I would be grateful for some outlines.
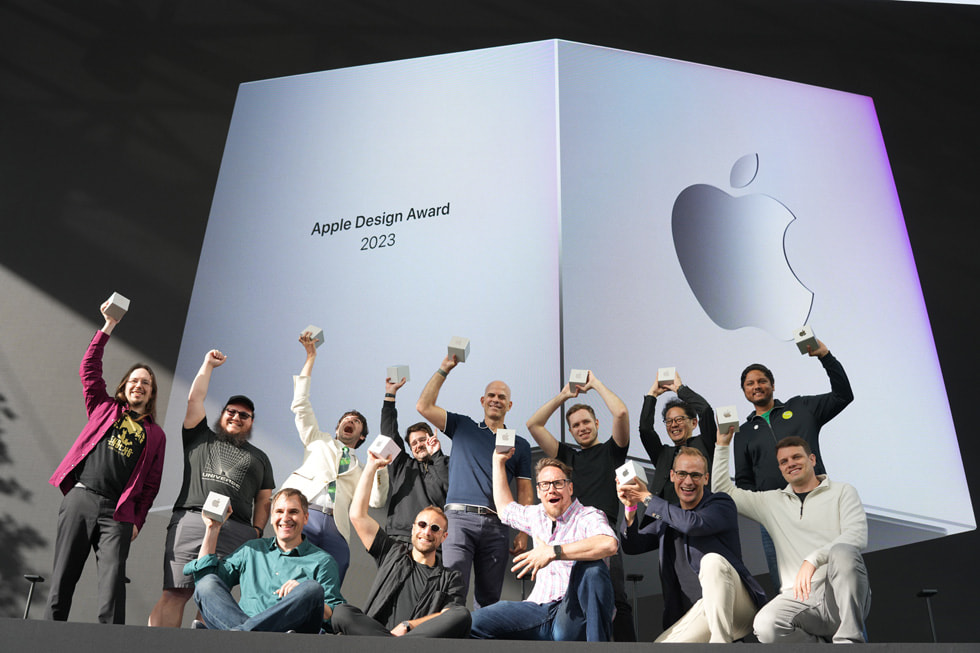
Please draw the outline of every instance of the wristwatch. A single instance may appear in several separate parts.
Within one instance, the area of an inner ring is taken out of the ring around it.
[[[402,622],[401,623],[400,625],[404,626],[406,630],[406,632],[408,632],[412,630],[412,626],[410,622],[410,621],[407,620]]]
[[[562,549],[560,544],[555,544],[553,548],[556,558],[556,560],[561,560],[562,556]]]

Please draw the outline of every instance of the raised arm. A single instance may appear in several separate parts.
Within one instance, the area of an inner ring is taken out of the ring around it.
[[[366,464],[358,482],[351,501],[349,515],[350,521],[366,550],[370,550],[380,526],[369,514],[369,503],[374,476],[379,469],[387,465],[391,461],[378,458],[373,452],[368,451]]]
[[[500,452],[494,451],[492,459],[492,480],[494,501],[497,513],[500,514],[508,504],[515,502],[508,482],[506,468],[506,463],[515,453],[515,449],[512,448],[506,452]]]
[[[407,379],[403,379],[397,383],[393,383],[390,378],[386,378],[385,385],[385,395],[382,408],[381,415],[380,433],[390,437],[404,450],[405,444],[399,432],[396,402],[397,391],[406,383]]]
[[[212,372],[216,368],[225,363],[227,357],[217,349],[209,351],[205,356],[201,366],[191,386],[188,398],[188,403],[183,426],[188,429],[195,427],[205,418],[205,409],[204,402],[207,395]]]
[[[628,409],[623,401],[603,384],[590,369],[588,373],[588,381],[585,386],[581,386],[582,390],[586,392],[594,388],[606,405],[612,416],[611,438],[622,448],[628,447],[630,439],[629,430],[630,430]]]
[[[567,383],[560,393],[547,402],[533,414],[526,424],[530,433],[547,457],[557,457],[559,442],[547,429],[545,425],[558,408],[568,399],[578,395],[578,391],[572,391]]]
[[[854,395],[847,376],[841,364],[827,348],[823,342],[818,340],[819,348],[815,351],[811,351],[809,355],[818,357],[830,381],[831,392],[811,398],[817,402],[813,409],[816,418],[822,425],[837,415],[849,404],[853,401]]]
[[[101,331],[107,335],[111,334],[113,330],[120,320],[118,320],[109,316],[106,311],[110,304],[109,299],[100,306],[100,311],[105,321]]]
[[[762,497],[764,493],[738,488],[732,481],[729,472],[731,443],[734,433],[734,427],[731,427],[726,433],[718,432],[717,440],[711,474],[711,488],[713,492],[722,492],[731,496],[735,503],[739,513],[756,521],[762,522],[768,512],[766,508]]]
[[[660,452],[664,445],[655,429],[657,397],[666,392],[666,388],[662,387],[655,381],[645,396],[639,420],[639,430],[641,442],[649,457],[651,463],[656,465]]]
[[[106,313],[106,309],[109,305],[108,301],[101,305],[100,310],[105,320],[105,324],[100,331],[95,334],[80,363],[79,372],[87,414],[91,415],[92,411],[103,402],[110,400],[103,376],[103,360],[104,348],[117,321],[109,317]]]
[[[717,426],[713,409],[706,399],[692,389],[687,385],[681,385],[677,391],[678,397],[689,404],[696,412],[702,441],[707,449],[709,466],[713,460],[713,452],[717,436]]]
[[[305,332],[299,337],[299,341],[306,351],[306,358],[300,372],[300,376],[311,377],[313,368],[317,354],[317,349],[313,340],[309,332]]]
[[[427,420],[434,425],[441,431],[445,430],[447,418],[446,410],[436,405],[441,388],[449,373],[458,363],[457,356],[447,356],[443,360],[440,366],[427,383],[422,392],[416,407],[419,413]]]

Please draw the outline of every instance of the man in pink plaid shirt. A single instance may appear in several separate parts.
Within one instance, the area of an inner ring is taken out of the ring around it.
[[[613,590],[605,558],[617,552],[618,541],[604,514],[596,508],[584,506],[572,496],[571,467],[553,458],[542,459],[536,466],[536,485],[540,504],[525,506],[515,502],[506,479],[505,463],[514,454],[512,449],[506,453],[493,453],[493,489],[496,508],[502,522],[535,538],[535,547],[515,557],[512,569],[522,577],[529,572],[536,585],[526,601],[502,601],[473,611],[471,637],[487,639],[517,639],[561,641],[610,641],[614,605]]]

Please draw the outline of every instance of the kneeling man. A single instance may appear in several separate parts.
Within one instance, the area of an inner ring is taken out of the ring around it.
[[[731,429],[726,435],[719,432],[714,463],[713,490],[731,494],[740,513],[762,524],[771,535],[775,546],[782,584],[779,595],[758,612],[753,626],[760,642],[817,642],[831,639],[836,643],[865,642],[865,620],[869,612],[871,596],[866,568],[860,552],[867,545],[867,522],[865,510],[856,491],[850,484],[833,482],[825,475],[815,474],[816,458],[806,440],[795,436],[783,438],[776,445],[776,458],[781,472],[788,485],[780,490],[750,491],[736,488],[728,476]]]
[[[731,498],[725,494],[704,491],[709,479],[707,458],[700,450],[682,445],[674,459],[670,479],[679,501],[679,507],[649,492],[640,480],[618,485],[619,499],[624,503],[626,527],[622,542],[624,553],[637,554],[660,548],[660,573],[665,603],[663,624],[665,629],[656,642],[729,643],[750,633],[755,612],[767,601],[764,592],[745,566],[741,558],[737,509]],[[645,513],[642,522],[636,518],[638,502],[645,505]]]
[[[571,467],[555,459],[546,457],[537,463],[536,484],[540,504],[525,506],[514,501],[507,479],[505,463],[515,453],[512,449],[505,453],[495,452],[493,456],[493,491],[497,511],[502,522],[535,538],[536,547],[515,557],[512,569],[522,578],[528,571],[536,582],[531,594],[526,601],[502,601],[474,611],[471,635],[475,638],[519,639],[565,641],[610,641],[614,606],[613,590],[608,566],[604,558],[617,553],[618,541],[603,512],[596,508],[584,506],[572,496]]]
[[[344,602],[339,590],[339,577],[336,562],[329,554],[305,540],[302,531],[308,520],[308,501],[302,493],[292,488],[283,488],[272,500],[272,521],[276,537],[248,541],[222,561],[214,554],[221,524],[202,515],[206,528],[198,559],[186,564],[183,571],[195,579],[194,599],[208,628],[224,630],[319,633],[323,622],[330,619],[333,607]],[[236,584],[241,584],[241,601],[237,604],[230,590]]]
[[[331,624],[337,634],[462,638],[468,635],[470,627],[470,614],[465,606],[466,594],[459,572],[445,568],[437,559],[437,550],[446,538],[448,521],[442,509],[430,505],[417,513],[412,529],[410,546],[392,539],[368,513],[372,481],[376,471],[392,461],[380,459],[369,450],[367,464],[355,490],[350,509],[350,520],[362,543],[379,566],[378,573],[368,595],[365,611],[347,604],[335,607]]]

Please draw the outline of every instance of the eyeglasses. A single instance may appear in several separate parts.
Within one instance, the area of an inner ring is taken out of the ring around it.
[[[689,417],[685,416],[679,416],[681,417],[668,418],[664,420],[665,425],[670,426],[676,424],[678,425],[683,424],[684,421],[690,419]]]
[[[438,524],[432,523],[430,524],[423,520],[419,520],[416,525],[419,529],[424,531],[428,527],[432,533],[437,533],[442,529]]]
[[[704,477],[706,474],[698,472],[692,472],[671,470],[675,475],[683,480],[689,477],[694,481],[698,481]]]
[[[562,490],[570,480],[566,478],[567,479],[561,479],[550,481],[545,481],[537,482],[536,485],[537,489],[542,492],[548,491],[549,487],[553,487],[557,490]]]
[[[236,415],[243,420],[250,420],[253,416],[252,414],[245,411],[238,410],[229,408],[226,408],[225,411],[229,417],[235,417]]]

